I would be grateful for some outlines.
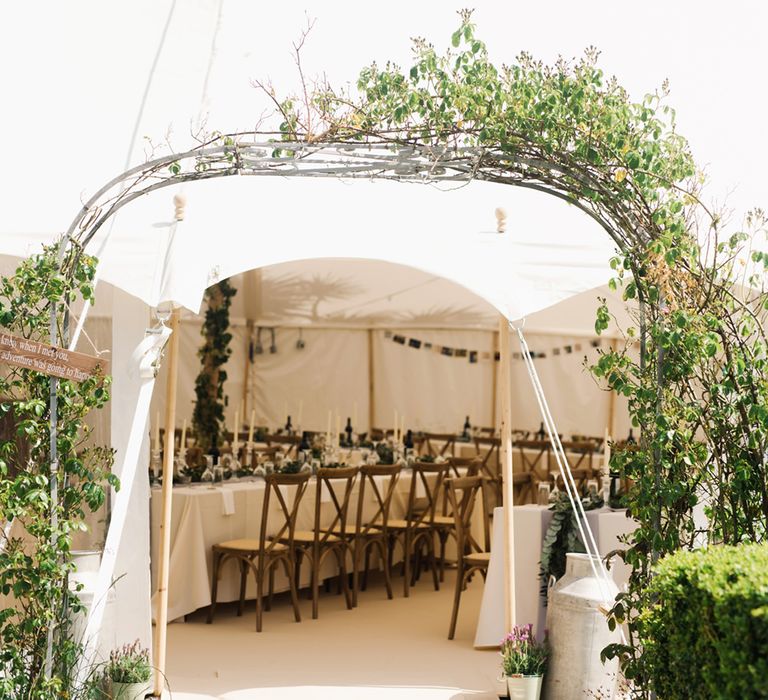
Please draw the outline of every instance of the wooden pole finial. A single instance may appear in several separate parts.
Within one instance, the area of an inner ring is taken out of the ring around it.
[[[185,209],[187,201],[186,196],[180,193],[174,194],[173,200],[175,211],[174,215],[176,221],[183,221],[185,214]]]
[[[507,214],[505,209],[499,207],[495,209],[495,214],[497,221],[497,233],[504,233],[506,230],[506,226]]]

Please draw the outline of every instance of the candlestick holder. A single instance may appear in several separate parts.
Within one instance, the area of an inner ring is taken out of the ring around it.
[[[186,447],[181,447],[176,457],[174,468],[174,475],[178,476],[182,472],[186,471],[187,466],[186,461],[186,455],[187,451]]]
[[[151,452],[150,464],[151,472],[151,483],[155,484],[160,483],[161,468],[162,464],[161,453],[158,449]]]

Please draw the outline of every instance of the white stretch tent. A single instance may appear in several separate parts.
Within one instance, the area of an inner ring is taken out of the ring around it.
[[[137,202],[119,216],[105,255],[101,278],[115,285],[112,336],[116,400],[112,408],[112,443],[117,451],[117,473],[124,468],[128,422],[135,390],[130,356],[149,322],[148,306],[170,296],[196,312],[209,275],[222,277],[290,260],[335,257],[371,258],[404,264],[457,281],[515,319],[605,282],[609,241],[562,204],[546,198],[487,185],[473,186],[446,195],[427,188],[378,183],[228,182],[188,188],[188,220],[181,226],[167,273],[164,264],[172,207],[168,194]],[[0,57],[8,67],[4,91],[8,106],[0,117],[5,141],[4,204],[0,235],[0,253],[26,255],[68,225],[82,197],[128,166],[143,161],[148,140],[160,145],[167,134],[179,150],[189,144],[188,132],[206,121],[210,129],[253,128],[268,100],[251,89],[250,78],[271,76],[279,90],[297,84],[288,48],[303,24],[304,5],[285,3],[265,10],[259,3],[144,1],[115,5],[90,0],[76,5],[37,1],[7,6],[0,32]],[[653,1],[631,16],[632,32],[620,7],[563,3],[555,10],[560,21],[553,26],[551,5],[507,5],[479,1],[476,17],[493,59],[501,63],[523,48],[551,62],[593,43],[604,49],[605,70],[617,74],[637,101],[669,76],[681,132],[689,135],[700,162],[711,164],[717,195],[741,187],[730,201],[743,209],[765,199],[766,141],[760,139],[763,92],[754,89],[764,64],[762,37],[766,8],[753,3],[701,6],[692,22],[688,7]],[[375,22],[336,3],[314,4],[312,10],[320,19],[305,62],[338,84],[355,79],[356,69],[374,59],[408,63],[408,36],[421,34],[443,47],[458,20],[442,3],[393,3]],[[118,585],[118,642],[149,638],[145,462],[134,490],[128,534],[121,547],[119,570],[129,573]],[[503,205],[511,215],[506,238],[478,232],[493,230],[492,210]],[[739,126],[723,138],[722,124],[733,118],[733,104],[739,104]],[[647,52],[647,36],[655,36],[654,52]]]

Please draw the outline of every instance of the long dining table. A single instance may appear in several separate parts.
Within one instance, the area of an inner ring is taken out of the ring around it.
[[[212,546],[223,541],[242,538],[259,539],[266,482],[262,477],[247,477],[240,480],[230,480],[215,485],[208,483],[173,486],[172,497],[170,569],[168,592],[168,619],[173,620],[210,605],[211,599]],[[160,488],[153,488],[151,495],[151,562],[159,561],[162,501]],[[313,530],[317,480],[312,477],[298,510],[296,526],[298,530]],[[391,503],[390,518],[403,518],[406,512],[412,473],[409,469],[403,469]],[[239,599],[239,573],[233,563],[222,572],[218,587],[217,599],[220,603]],[[321,527],[330,524],[334,516],[334,506],[328,493],[323,491],[321,495]],[[276,500],[271,502],[266,535],[276,534],[282,523],[280,510]],[[348,523],[353,528],[357,508],[360,479],[354,485],[350,500]],[[378,508],[375,496],[367,490],[362,516],[372,518]],[[277,570],[275,580],[275,591],[284,591],[289,587],[282,570]],[[334,561],[329,556],[321,573],[323,579],[337,574]],[[477,507],[473,515],[473,530],[479,532],[482,525],[482,508]],[[157,600],[157,567],[152,566],[153,611]],[[245,594],[248,599],[255,598],[255,581],[250,576]],[[309,566],[302,569],[302,586],[309,584]],[[447,556],[455,556],[455,547],[450,540]],[[417,482],[416,497],[421,496],[422,484]]]

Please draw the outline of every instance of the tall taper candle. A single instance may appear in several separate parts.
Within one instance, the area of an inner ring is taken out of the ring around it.
[[[184,450],[186,446],[187,419],[185,418],[183,422],[181,437],[180,452]]]
[[[157,411],[155,423],[154,428],[154,444],[152,445],[152,449],[157,452],[161,451],[160,438],[160,411]]]
[[[330,449],[331,441],[331,430],[332,416],[332,412],[329,408],[328,413],[327,421],[326,442],[326,446]]]
[[[401,415],[400,418],[401,424],[400,422],[399,442],[402,443],[404,439],[404,428],[405,424],[404,415]]]
[[[393,441],[396,443],[397,442],[398,420],[398,412],[396,408],[394,411],[393,437]]]
[[[336,414],[336,444],[337,448],[340,447],[341,420],[337,409]]]
[[[234,425],[232,445],[233,455],[235,458],[237,455],[238,446],[239,424],[239,408],[235,413]]]
[[[250,420],[248,436],[248,442],[251,443],[253,442],[254,425],[255,419],[255,409],[252,409],[250,417]]]

